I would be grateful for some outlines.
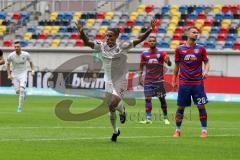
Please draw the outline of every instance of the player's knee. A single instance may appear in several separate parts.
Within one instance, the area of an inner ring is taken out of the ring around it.
[[[152,99],[150,98],[145,98],[145,102],[146,102],[150,103]]]
[[[201,109],[199,110],[204,109],[205,109],[205,105],[198,105],[198,109]]]
[[[20,91],[21,90],[16,90],[16,94],[19,95]]]

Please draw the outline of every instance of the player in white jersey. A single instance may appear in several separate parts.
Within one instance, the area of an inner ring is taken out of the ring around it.
[[[116,124],[116,115],[115,110],[119,111],[120,121],[121,123],[125,123],[126,117],[125,108],[121,100],[125,91],[127,90],[127,83],[126,76],[127,70],[126,59],[126,55],[130,49],[134,47],[145,40],[151,32],[155,25],[155,19],[151,23],[151,27],[137,39],[130,42],[124,42],[120,44],[117,41],[119,34],[119,29],[115,28],[109,28],[105,34],[105,38],[106,42],[97,41],[93,42],[87,37],[83,30],[83,28],[80,24],[76,24],[78,29],[80,33],[81,38],[84,42],[85,45],[90,47],[100,53],[102,58],[104,72],[105,78],[105,87],[106,97],[110,98],[109,106],[110,115],[110,119],[113,129],[113,134],[111,140],[116,143],[117,137],[121,134]]]
[[[0,51],[0,65],[6,64],[5,63],[3,56],[3,53],[1,49]]]
[[[13,86],[14,84],[16,90],[16,94],[19,95],[19,99],[18,110],[16,111],[20,112],[22,111],[22,107],[25,96],[25,90],[27,82],[27,69],[26,62],[29,62],[31,67],[32,72],[32,76],[34,76],[35,72],[34,65],[31,58],[29,53],[21,50],[21,47],[19,41],[17,41],[14,43],[15,51],[9,54],[7,58],[7,69],[8,79],[11,80],[12,80]],[[12,72],[10,72],[10,64],[12,68]]]

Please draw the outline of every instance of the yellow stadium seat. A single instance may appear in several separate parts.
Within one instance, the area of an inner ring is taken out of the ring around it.
[[[181,13],[179,12],[175,12],[173,13],[172,14],[172,19],[179,19],[181,17]]]
[[[0,21],[0,25],[2,25],[3,20],[1,18]]]
[[[170,25],[167,29],[167,34],[173,34],[175,32],[176,26],[175,27],[173,26],[170,27]]]
[[[79,20],[82,14],[81,12],[75,12],[73,16],[73,20]]]
[[[142,4],[138,6],[136,10],[136,12],[141,13],[145,11],[145,9],[146,5]]]
[[[240,33],[240,27],[238,27],[237,32],[238,30],[238,36]]]
[[[132,20],[136,20],[138,16],[138,13],[136,12],[132,12],[129,19]]]
[[[48,33],[46,34],[50,33],[51,29],[52,31],[52,26],[45,26],[43,30],[43,33]]]
[[[204,24],[204,19],[197,19],[195,22],[195,27],[199,28],[203,26],[202,25]]]
[[[175,49],[180,43],[180,41],[178,40],[173,40],[170,45],[171,50],[172,49]]]
[[[177,26],[179,20],[177,19],[173,19],[169,22],[168,26],[170,27],[174,27]]]
[[[141,26],[134,26],[132,30],[132,33],[136,34],[140,33],[140,32],[142,28]]]
[[[0,37],[3,37],[4,33],[5,32],[1,32],[0,30]]]
[[[91,28],[94,24],[95,23],[95,19],[88,19],[86,25]]]
[[[178,12],[179,8],[179,6],[177,5],[172,5],[170,9],[170,13],[172,14]]]
[[[7,27],[3,25],[0,25],[0,32],[4,32],[5,33],[7,29]]]
[[[205,26],[202,28],[202,32],[200,33],[205,34],[209,34],[209,33],[211,30],[211,26]]]
[[[51,47],[58,47],[60,42],[60,40],[58,39],[53,39],[51,43]]]
[[[231,24],[231,20],[229,19],[223,19],[221,23],[221,27],[228,28]]]
[[[112,18],[114,14],[113,12],[107,12],[105,16],[105,19],[112,19]]]
[[[53,26],[51,30],[51,33],[58,33],[60,26]]]
[[[50,20],[52,20],[52,21],[57,19],[58,13],[59,12],[52,12],[50,15]]]
[[[25,33],[23,37],[25,39],[23,40],[28,40],[32,38],[32,33],[30,32],[26,32],[28,33]]]
[[[216,13],[218,13],[222,11],[222,5],[215,5],[213,8],[213,12]]]
[[[105,33],[107,31],[108,27],[109,26],[101,26],[99,29],[99,33]]]

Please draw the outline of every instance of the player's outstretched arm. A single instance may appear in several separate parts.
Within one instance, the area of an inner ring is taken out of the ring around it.
[[[140,62],[139,73],[139,84],[143,86],[143,78],[142,77],[144,65],[141,63]]]
[[[156,22],[157,21],[153,20],[151,22],[151,27],[149,27],[149,29],[144,33],[142,34],[144,35],[139,36],[138,39],[134,40],[133,41],[133,45],[134,47],[145,40],[149,35],[151,33],[155,26]]]
[[[80,37],[83,41],[85,46],[88,46],[92,48],[93,50],[94,48],[94,42],[93,42],[90,40],[89,39],[86,35],[83,30],[83,28],[80,24],[76,23],[75,23],[80,33]]]
[[[35,67],[32,61],[31,63],[30,61],[31,73],[33,77],[35,74]]]
[[[12,80],[12,78],[10,70],[10,64],[8,63],[6,64],[7,76],[9,80]]]
[[[176,80],[178,75],[179,69],[179,62],[175,62],[174,71],[173,69],[173,74],[172,85],[174,89],[177,85]]]

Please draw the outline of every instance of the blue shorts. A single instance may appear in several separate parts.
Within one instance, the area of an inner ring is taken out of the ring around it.
[[[160,81],[162,82],[156,82],[149,84],[145,84],[144,87],[144,93],[145,97],[162,97],[166,96],[166,92],[164,86],[164,81]]]
[[[195,105],[203,105],[208,103],[208,100],[204,89],[204,85],[186,85],[181,84],[180,86],[179,84],[178,96],[177,101],[177,105],[180,106],[184,107],[187,106],[191,106],[191,96]]]

